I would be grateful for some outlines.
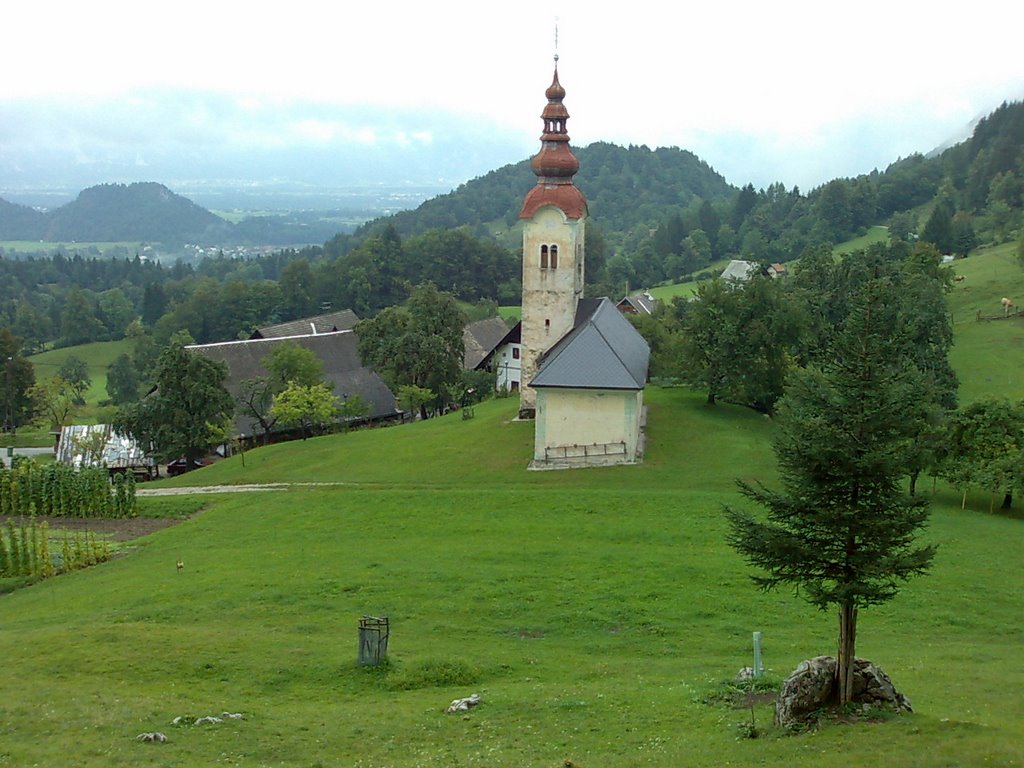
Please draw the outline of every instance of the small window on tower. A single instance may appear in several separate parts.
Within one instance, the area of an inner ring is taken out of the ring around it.
[[[550,249],[550,269],[557,269],[558,251],[558,245],[552,245]]]
[[[549,256],[548,245],[542,245],[540,251],[540,265],[541,269],[548,269]]]
[[[546,332],[550,330],[550,319],[545,319],[544,324],[545,322],[545,330]]]

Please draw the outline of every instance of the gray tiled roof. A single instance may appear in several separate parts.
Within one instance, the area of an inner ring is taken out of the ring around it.
[[[235,396],[242,381],[265,376],[269,373],[262,363],[276,345],[290,343],[311,350],[322,361],[325,382],[333,385],[333,393],[338,397],[359,394],[370,406],[369,418],[378,418],[394,415],[396,411],[395,396],[375,372],[363,366],[358,354],[358,338],[352,330],[282,338],[256,339],[190,346],[192,350],[209,358],[222,361],[227,364],[229,372],[226,387]],[[238,433],[251,434],[255,431],[249,418],[239,416],[235,425]]]
[[[641,389],[645,386],[650,352],[647,343],[609,299],[580,299],[574,328],[544,355],[537,373],[530,383],[531,387],[555,387],[601,389]]]
[[[295,336],[320,334],[338,331],[351,330],[360,319],[352,310],[346,309],[339,311],[260,328],[253,332],[250,338],[255,339],[281,338]]]
[[[653,313],[657,301],[648,293],[645,292],[624,297],[618,304],[619,307],[626,303],[638,313],[649,315]]]
[[[501,317],[491,317],[468,324],[463,331],[464,353],[463,367],[467,370],[472,370],[487,356],[491,353],[509,332],[509,327]]]

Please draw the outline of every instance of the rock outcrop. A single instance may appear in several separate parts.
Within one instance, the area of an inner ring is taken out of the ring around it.
[[[836,671],[837,663],[835,657],[821,656],[802,662],[794,672],[784,682],[776,704],[775,725],[786,728],[807,723],[815,714],[835,701]],[[867,660],[854,659],[854,689],[853,702],[871,708],[888,708],[897,711],[913,711],[909,699],[895,689],[890,678],[878,666]]]

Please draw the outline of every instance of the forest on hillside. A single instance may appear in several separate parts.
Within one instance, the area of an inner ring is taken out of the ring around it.
[[[51,210],[42,211],[0,199],[0,240],[60,243],[108,243],[141,242],[158,243],[167,251],[177,251],[188,243],[208,246],[253,245],[283,246],[324,242],[339,231],[341,221],[354,216],[357,212],[296,210],[289,212],[246,216],[236,223],[229,222],[154,181],[129,184],[103,184],[85,189],[71,202]]]
[[[142,327],[160,344],[182,329],[200,343],[245,337],[256,326],[307,316],[328,308],[350,308],[363,318],[406,300],[414,286],[428,281],[466,303],[517,304],[521,288],[518,245],[506,246],[509,224],[515,224],[523,194],[535,180],[526,162],[500,169],[409,211],[372,222],[353,234],[338,234],[320,245],[245,258],[211,257],[197,264],[163,264],[134,258],[100,259],[74,253],[27,259],[0,258],[0,326],[10,329],[27,353],[51,346],[123,338],[130,327]],[[582,167],[577,179],[589,198],[592,216],[587,229],[587,295],[620,296],[626,291],[709,274],[712,262],[737,257],[764,263],[792,261],[808,251],[840,242],[875,224],[887,224],[891,243],[929,242],[940,252],[966,256],[980,244],[1008,242],[1021,237],[1024,200],[1024,104],[1008,102],[980,122],[971,139],[934,157],[915,155],[853,179],[836,179],[806,193],[774,184],[765,189],[732,188],[709,166],[683,150],[597,144],[578,150]],[[159,184],[145,190],[160,199]]]

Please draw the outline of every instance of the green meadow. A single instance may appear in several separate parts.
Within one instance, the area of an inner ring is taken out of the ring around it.
[[[788,736],[772,730],[770,704],[757,704],[754,714],[762,739],[741,737],[751,711],[715,699],[739,668],[751,664],[751,632],[762,631],[768,674],[778,680],[805,658],[833,650],[835,620],[786,593],[761,594],[752,589],[747,568],[725,544],[721,504],[736,502],[735,477],[774,481],[770,420],[741,408],[705,406],[699,393],[655,388],[649,391],[649,453],[643,466],[565,472],[527,472],[531,425],[514,420],[516,401],[504,398],[480,405],[470,421],[454,415],[396,428],[368,430],[252,450],[165,485],[290,481],[290,490],[209,495],[200,514],[138,541],[128,555],[98,567],[36,584],[0,599],[0,765],[163,766],[466,766],[861,765],[896,757],[900,766],[1011,765],[1023,759],[1024,703],[1019,655],[1024,599],[1020,587],[1021,518],[985,514],[986,502],[961,512],[957,495],[939,488],[927,537],[941,546],[933,574],[911,582],[894,602],[862,613],[859,653],[882,664],[914,704],[916,713]],[[389,663],[379,669],[356,665],[358,620],[363,614],[390,617]],[[199,726],[173,726],[174,718],[212,715],[242,712],[244,719]],[[479,692],[483,703],[466,714],[443,714],[451,700]],[[168,736],[165,744],[140,743],[135,736],[156,730]],[[144,509],[167,500],[143,500]]]
[[[72,423],[81,424],[103,423],[110,417],[111,409],[100,406],[101,402],[109,399],[106,389],[107,369],[116,357],[123,353],[131,353],[131,342],[127,340],[109,342],[98,342],[72,347],[66,347],[49,350],[30,357],[37,382],[56,375],[66,360],[72,355],[87,363],[91,384],[84,396],[85,405],[78,407],[72,417]],[[48,425],[19,425],[15,437],[7,435],[0,436],[0,445],[34,446],[41,447],[52,445],[53,440]]]
[[[761,631],[769,680],[780,681],[804,658],[835,652],[836,620],[787,591],[762,594],[751,585],[750,570],[726,544],[722,504],[741,504],[736,478],[775,484],[771,420],[744,408],[705,405],[703,395],[680,388],[649,388],[646,461],[635,467],[529,473],[533,425],[515,420],[517,400],[500,398],[477,406],[472,420],[453,415],[398,427],[364,430],[255,449],[191,474],[144,488],[282,483],[286,489],[140,499],[143,515],[187,518],[130,544],[111,562],[0,595],[0,766],[545,766],[840,766],[885,764],[926,768],[1024,765],[1024,626],[1024,513],[990,514],[987,494],[973,493],[962,511],[960,493],[924,478],[918,485],[932,496],[932,518],[924,538],[940,547],[932,572],[907,583],[896,600],[861,612],[857,653],[880,663],[915,706],[913,714],[855,719],[792,735],[773,729],[771,703],[737,707],[722,695],[740,668],[752,664],[751,633]],[[954,354],[965,402],[986,395],[1022,397],[1021,319],[978,322],[975,313],[997,315],[1001,296],[1024,297],[1024,274],[1007,246],[959,262],[950,301],[957,338]],[[358,621],[364,615],[390,617],[389,663],[377,668],[357,666]],[[245,716],[207,725],[172,725],[174,718],[218,715],[224,711]],[[444,714],[449,702],[476,692],[483,702],[468,713]],[[164,745],[139,742],[146,731],[166,734]],[[760,738],[745,737],[752,716]]]

